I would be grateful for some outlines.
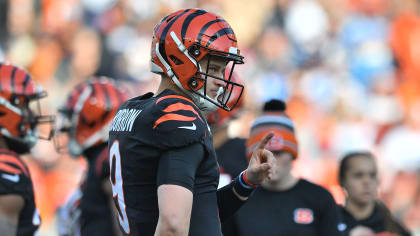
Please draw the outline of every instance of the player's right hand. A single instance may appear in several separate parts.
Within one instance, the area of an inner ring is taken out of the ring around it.
[[[265,148],[269,141],[274,136],[273,132],[268,133],[257,146],[253,152],[248,167],[246,171],[247,180],[252,184],[257,185],[261,184],[266,178],[271,179],[273,175],[274,169],[274,163],[275,159],[273,153]]]

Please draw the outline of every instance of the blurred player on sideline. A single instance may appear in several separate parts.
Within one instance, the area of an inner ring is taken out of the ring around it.
[[[110,79],[103,77],[90,79],[76,86],[70,93],[64,105],[58,110],[59,116],[57,120],[55,140],[56,148],[59,152],[67,151],[71,156],[76,157],[82,156],[88,161],[88,168],[85,180],[81,186],[68,201],[58,212],[59,220],[59,229],[60,235],[103,236],[112,236],[119,235],[118,227],[113,213],[112,192],[109,182],[108,134],[110,124],[118,108],[127,98],[127,93]],[[59,142],[66,139],[68,141]]]
[[[25,163],[20,157],[21,154],[28,154],[39,138],[50,139],[50,135],[43,137],[39,134],[37,127],[39,124],[46,123],[52,124],[54,120],[54,116],[42,116],[39,100],[47,96],[46,92],[36,85],[29,74],[25,71],[13,65],[0,63],[0,235],[9,236],[22,236],[35,235],[39,227],[41,222],[38,211],[35,204],[33,185],[29,171]],[[38,106],[33,107],[32,103],[37,103]]]

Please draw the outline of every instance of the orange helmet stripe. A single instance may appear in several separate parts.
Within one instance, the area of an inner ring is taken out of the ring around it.
[[[187,32],[189,26],[192,20],[197,17],[203,15],[207,13],[208,12],[200,9],[198,9],[198,10],[194,12],[187,16],[182,25],[181,34],[181,38],[183,41],[184,44],[185,42],[185,36]]]
[[[159,50],[162,56],[167,63],[168,63],[168,58],[166,54],[165,45],[165,40],[168,33],[173,24],[181,17],[185,14],[191,10],[192,9],[186,9],[185,11],[179,14],[169,21],[169,22],[163,30],[160,39],[159,46]]]

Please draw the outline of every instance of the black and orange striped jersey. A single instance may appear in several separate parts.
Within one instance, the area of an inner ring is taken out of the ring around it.
[[[122,231],[132,235],[154,235],[159,215],[157,192],[158,184],[157,177],[160,172],[159,164],[164,154],[171,150],[186,147],[197,144],[201,144],[204,150],[204,156],[196,170],[193,188],[193,206],[191,216],[189,235],[212,236],[217,236],[221,235],[216,192],[218,183],[219,171],[210,130],[205,119],[192,101],[168,89],[155,96],[151,93],[128,100],[119,109],[111,124],[109,142],[111,172],[110,176],[115,202],[120,214],[119,218]],[[185,159],[187,163],[189,159],[198,158],[196,153],[189,153]]]
[[[36,208],[33,187],[29,171],[27,167],[17,154],[9,150],[4,149],[0,149],[0,195],[14,194],[22,196],[25,202],[25,206],[21,211],[19,215],[18,223],[17,236],[23,236],[34,235],[38,229],[40,224],[40,219],[39,214]]]

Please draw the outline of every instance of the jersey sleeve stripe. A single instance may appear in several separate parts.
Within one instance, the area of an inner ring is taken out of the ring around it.
[[[8,172],[6,173],[17,174],[21,174],[22,172],[21,170],[13,167],[5,163],[0,163],[0,170],[3,171]]]
[[[12,164],[13,164],[19,167],[21,171],[20,172],[24,171],[25,175],[29,175],[27,170],[26,167],[27,166],[24,166],[22,162],[17,159],[17,157],[9,156],[11,155],[0,154],[0,163],[5,165],[10,166],[10,165],[6,164],[8,163]]]
[[[168,96],[164,96],[160,98],[156,101],[156,103],[157,105],[160,101],[171,98],[176,98],[184,100],[190,102],[192,104],[198,109],[198,107],[189,99],[185,97],[177,95],[166,95]]]
[[[168,114],[161,116],[154,124],[153,129],[154,129],[160,124],[167,121],[191,121],[196,120],[196,117],[182,116],[184,115],[174,114]]]
[[[192,106],[183,104],[184,103],[176,103],[169,106],[163,110],[164,112],[168,113],[176,111],[185,110],[193,112],[196,115],[202,120],[198,113]]]

